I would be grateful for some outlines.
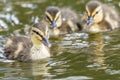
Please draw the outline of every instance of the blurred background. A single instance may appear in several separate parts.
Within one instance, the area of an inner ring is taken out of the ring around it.
[[[52,39],[51,42],[54,45],[51,49],[51,54],[54,55],[50,58],[46,60],[42,60],[37,62],[31,63],[14,62],[10,61],[5,61],[4,59],[0,58],[0,80],[90,80],[120,80],[120,37],[120,33],[119,29],[114,31],[108,32],[101,34],[92,34],[90,35],[86,33],[79,33],[67,34],[63,36],[59,39]],[[85,8],[85,4],[90,0],[0,0],[0,52],[2,55],[5,40],[10,36],[24,35],[28,35],[29,33],[29,28],[36,22],[43,19],[45,10],[48,6],[68,7],[71,8],[76,11],[79,15],[83,15]],[[120,1],[118,0],[98,0],[103,3],[111,5],[117,9],[119,14],[120,12]]]

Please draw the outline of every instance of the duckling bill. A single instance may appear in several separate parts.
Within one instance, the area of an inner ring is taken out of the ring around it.
[[[51,44],[50,43],[47,36],[48,35],[47,31],[48,33],[47,29],[48,30],[45,24],[41,22],[39,23],[37,23],[32,26],[31,30],[30,37],[22,36],[12,37],[7,40],[5,45],[5,49],[3,50],[5,50],[4,55],[7,59],[14,60],[16,60],[24,62],[30,62],[42,59],[49,57],[50,57],[50,53],[49,48]]]
[[[100,2],[96,0],[93,0],[89,1],[86,5],[86,11],[85,15],[86,25],[84,25],[84,30],[92,33],[102,32],[109,31],[113,30],[119,27],[120,26],[119,23],[119,16],[116,10],[111,6],[104,4],[103,4]]]

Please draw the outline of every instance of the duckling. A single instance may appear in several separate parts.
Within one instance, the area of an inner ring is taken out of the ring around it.
[[[50,31],[50,35],[55,36],[57,36],[61,34],[71,33],[77,31],[78,31],[82,28],[81,27],[77,20],[78,20],[78,16],[74,11],[69,8],[61,8],[61,9],[57,7],[53,6],[49,6],[51,7],[47,7],[45,13],[45,18],[44,19],[47,25],[48,25],[51,32]]]
[[[38,23],[37,23],[32,26],[30,34],[30,37],[23,36],[11,37],[7,40],[5,46],[4,53],[3,55],[8,59],[12,60],[16,60],[24,62],[30,62],[42,59],[49,57],[50,57],[50,50],[49,52],[50,43],[47,36],[48,34],[48,27],[42,22]]]
[[[95,33],[109,31],[113,30],[119,27],[120,26],[119,23],[120,22],[118,13],[117,12],[114,8],[108,5],[102,4],[101,2],[94,0],[89,1],[86,5],[86,12],[85,17],[86,15],[85,19],[86,23],[85,21],[86,25],[84,25],[83,29],[88,32]]]

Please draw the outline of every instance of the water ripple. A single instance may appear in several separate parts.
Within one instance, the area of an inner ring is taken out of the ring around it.
[[[55,80],[89,80],[93,79],[93,78],[85,76],[72,76],[70,77],[58,79],[52,79]]]

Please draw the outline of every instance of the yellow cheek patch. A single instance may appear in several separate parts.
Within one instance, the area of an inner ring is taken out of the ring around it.
[[[54,19],[56,21],[59,17],[61,13],[60,10],[56,15]]]
[[[99,12],[101,10],[101,6],[97,7],[92,13],[92,16],[96,15],[96,12]]]
[[[89,10],[87,6],[86,5],[86,10],[87,16],[90,16],[91,15]]]
[[[38,44],[41,43],[42,39],[41,37],[34,35],[31,36],[32,41],[34,44]]]

